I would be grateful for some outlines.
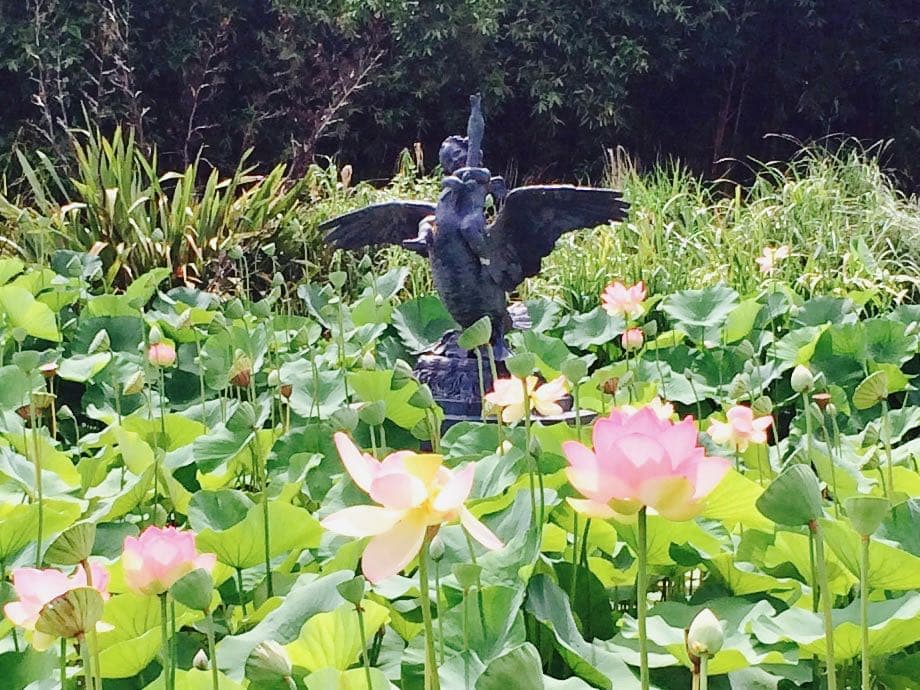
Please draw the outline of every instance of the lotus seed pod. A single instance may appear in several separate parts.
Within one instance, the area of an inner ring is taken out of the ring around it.
[[[731,382],[728,388],[728,396],[734,400],[739,400],[746,396],[750,388],[750,380],[745,374],[737,374]]]
[[[803,365],[797,365],[793,371],[791,377],[791,386],[796,393],[801,393],[808,392],[813,389],[815,380],[813,375],[809,369]]]
[[[57,373],[59,367],[56,362],[49,362],[42,365],[38,368],[43,377],[47,379],[53,378]]]
[[[703,654],[713,655],[721,650],[724,640],[724,633],[720,622],[710,609],[706,608],[699,612],[690,625],[687,638],[688,651],[695,656],[699,656]]]
[[[751,407],[753,411],[756,415],[768,415],[773,413],[773,404],[771,399],[767,396],[761,396],[754,400]]]

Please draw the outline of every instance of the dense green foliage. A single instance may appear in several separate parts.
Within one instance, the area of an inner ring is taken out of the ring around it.
[[[872,141],[894,137],[896,165],[916,172],[920,140],[915,118],[920,90],[920,17],[910,3],[803,0],[610,1],[563,3],[546,0],[472,0],[464,3],[348,0],[203,1],[23,0],[0,5],[0,151],[15,141],[65,152],[65,127],[84,123],[82,109],[106,127],[117,121],[133,124],[146,144],[157,144],[173,168],[190,163],[199,147],[223,169],[232,167],[246,147],[254,146],[257,163],[292,158],[297,172],[303,172],[315,152],[336,153],[355,164],[358,178],[387,174],[398,150],[420,140],[431,153],[445,133],[464,129],[467,93],[483,90],[490,124],[487,153],[494,167],[518,169],[523,177],[560,178],[577,171],[600,173],[605,147],[622,146],[645,161],[671,155],[708,174],[720,157],[786,158],[795,148],[766,133],[787,133],[805,140],[842,132]]]
[[[346,285],[360,295],[342,299],[343,274],[254,301],[221,299],[188,287],[168,289],[163,268],[139,276],[119,294],[106,288],[98,256],[58,251],[41,267],[0,259],[0,597],[4,603],[26,596],[24,578],[6,574],[37,563],[67,571],[89,557],[109,574],[110,600],[97,599],[96,617],[114,627],[79,638],[80,651],[96,649],[103,690],[164,688],[162,668],[177,665],[175,690],[341,690],[368,687],[362,664],[368,664],[372,690],[420,690],[425,642],[436,651],[443,690],[637,690],[637,600],[647,607],[652,687],[660,690],[692,687],[684,631],[701,608],[722,620],[720,651],[712,650],[710,688],[824,689],[825,666],[836,669],[839,690],[859,688],[860,606],[865,601],[867,674],[888,690],[911,690],[920,640],[918,309],[915,305],[871,315],[851,299],[820,296],[808,300],[781,280],[742,295],[724,286],[649,296],[636,320],[649,337],[637,351],[624,352],[619,337],[626,324],[598,308],[566,315],[548,298],[528,303],[536,326],[514,336],[514,349],[548,380],[566,370],[583,408],[605,414],[612,406],[643,405],[659,394],[693,414],[709,459],[732,465],[695,518],[675,521],[650,513],[646,532],[631,520],[579,519],[566,499],[576,495],[567,472],[563,442],[590,438],[589,428],[544,422],[511,427],[465,421],[439,436],[441,412],[397,358],[411,361],[450,321],[436,298],[400,299],[404,268]],[[438,532],[441,549],[428,564],[427,547],[394,579],[341,588],[361,566],[362,541],[334,534],[319,524],[334,511],[368,503],[346,472],[332,438],[346,430],[364,449],[382,456],[393,450],[417,450],[426,439],[443,453],[445,466],[456,469],[476,462],[469,507],[505,543],[488,553],[446,523]],[[197,534],[197,549],[217,555],[211,577],[203,577],[203,591],[172,586],[170,605],[128,580],[124,539],[165,521]],[[40,650],[37,634],[0,618],[0,664],[10,690],[39,690],[63,675],[76,683],[94,654],[85,653],[81,662],[73,641]],[[712,426],[739,402],[773,421],[770,436],[735,449],[716,441]],[[852,498],[876,500],[876,517],[864,532]],[[273,666],[250,655],[259,642],[278,642]],[[213,617],[218,642],[201,661]],[[534,508],[533,473],[540,473],[540,513]],[[861,533],[869,569],[860,584]],[[361,605],[368,628],[360,630],[353,604]],[[817,609],[825,607],[833,624],[827,630]]]

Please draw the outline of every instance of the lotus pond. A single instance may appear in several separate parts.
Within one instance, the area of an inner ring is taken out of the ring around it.
[[[436,296],[406,297],[404,268],[346,286],[344,273],[293,288],[280,281],[259,299],[223,298],[187,287],[169,288],[169,269],[153,269],[118,292],[103,289],[97,257],[59,251],[43,267],[0,259],[0,570],[0,686],[13,689],[320,690],[676,689],[918,688],[920,675],[920,398],[913,383],[920,361],[920,307],[908,304],[880,313],[866,291],[804,299],[770,276],[773,261],[792,260],[779,250],[763,254],[761,289],[745,296],[723,285],[665,295],[614,284],[588,313],[569,313],[547,298],[527,301],[534,328],[512,334],[508,374],[484,391],[489,419],[461,422],[441,433],[443,413],[411,373],[413,360],[452,324]],[[561,401],[596,416],[574,424],[543,423]]]

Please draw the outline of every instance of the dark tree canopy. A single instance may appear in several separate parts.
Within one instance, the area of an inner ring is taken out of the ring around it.
[[[182,163],[204,146],[204,157],[223,168],[251,146],[262,163],[290,157],[301,168],[317,154],[335,155],[354,163],[358,177],[387,176],[399,151],[420,140],[432,166],[442,133],[464,129],[468,93],[481,89],[491,130],[488,156],[497,172],[514,165],[520,181],[558,179],[601,171],[605,148],[621,146],[643,160],[677,156],[706,175],[726,172],[713,161],[727,157],[782,158],[794,147],[765,133],[784,133],[806,140],[842,133],[868,141],[894,138],[891,162],[917,179],[920,169],[920,13],[915,3],[877,0],[660,0],[597,0],[567,4],[548,0],[475,0],[463,3],[392,0],[14,0],[0,5],[0,157],[17,142],[61,151],[64,128],[84,125],[83,108],[94,121],[133,123],[167,161]]]

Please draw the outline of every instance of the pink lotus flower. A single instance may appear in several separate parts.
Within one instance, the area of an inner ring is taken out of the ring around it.
[[[13,586],[19,599],[6,604],[4,608],[5,615],[12,623],[33,632],[32,643],[37,650],[42,651],[49,648],[56,637],[35,630],[35,625],[39,618],[44,607],[55,599],[72,590],[88,586],[85,570],[81,566],[70,577],[55,569],[18,568],[12,571]],[[90,565],[93,587],[101,593],[103,600],[108,600],[109,596],[107,589],[109,578],[108,570],[93,561]],[[96,627],[101,630],[107,627],[100,623]]]
[[[760,272],[766,275],[772,274],[779,262],[789,257],[790,251],[788,246],[784,245],[776,248],[770,247],[763,248],[762,255],[754,259],[760,268]]]
[[[163,594],[179,579],[193,570],[200,569],[211,571],[216,561],[216,556],[212,554],[198,554],[196,546],[194,533],[190,531],[181,531],[173,527],[162,528],[150,525],[139,537],[125,537],[122,559],[125,581],[129,589],[138,594]]]
[[[525,404],[529,403],[530,409],[543,416],[559,415],[564,411],[558,402],[567,395],[567,380],[562,375],[548,383],[538,386],[538,377],[529,375],[526,380],[527,391],[526,400],[524,389],[521,379],[514,377],[495,380],[493,391],[485,395],[486,401],[492,405],[501,408],[502,421],[508,424],[514,424],[525,417]]]
[[[445,469],[442,456],[402,451],[390,454],[382,462],[359,450],[346,434],[338,432],[334,438],[340,456],[352,480],[379,505],[349,507],[327,516],[321,523],[327,530],[350,537],[372,537],[363,553],[362,570],[368,581],[376,582],[397,574],[414,559],[422,547],[427,534],[438,529],[441,525],[458,519],[469,534],[487,548],[493,550],[501,549],[503,544],[491,531],[465,508],[464,503],[472,489],[475,467],[472,462],[457,470]]]
[[[697,429],[691,416],[678,423],[660,417],[653,408],[645,407],[632,414],[614,410],[608,417],[596,421],[593,431],[593,451],[577,441],[568,441],[562,446],[570,465],[566,470],[569,481],[585,498],[568,500],[575,510],[591,517],[612,518],[634,515],[644,505],[666,518],[679,521],[690,519],[702,511],[704,499],[719,483],[731,465],[726,459],[707,457],[697,442]]]
[[[148,361],[153,365],[159,367],[170,367],[176,362],[176,349],[171,345],[164,342],[159,343],[151,344],[148,349],[147,354]]]
[[[707,433],[716,443],[730,447],[738,452],[744,452],[750,443],[763,444],[767,442],[767,435],[766,430],[772,425],[772,417],[768,415],[759,417],[755,417],[751,408],[743,405],[737,405],[728,410],[726,422],[714,420],[710,424]]]
[[[632,351],[640,349],[644,342],[644,332],[639,328],[630,328],[623,333],[621,339],[621,343],[624,350],[628,351]]]
[[[628,287],[618,281],[608,286],[601,295],[603,307],[611,316],[618,315],[628,319],[635,319],[642,315],[644,308],[642,303],[646,298],[646,289],[643,281]]]

